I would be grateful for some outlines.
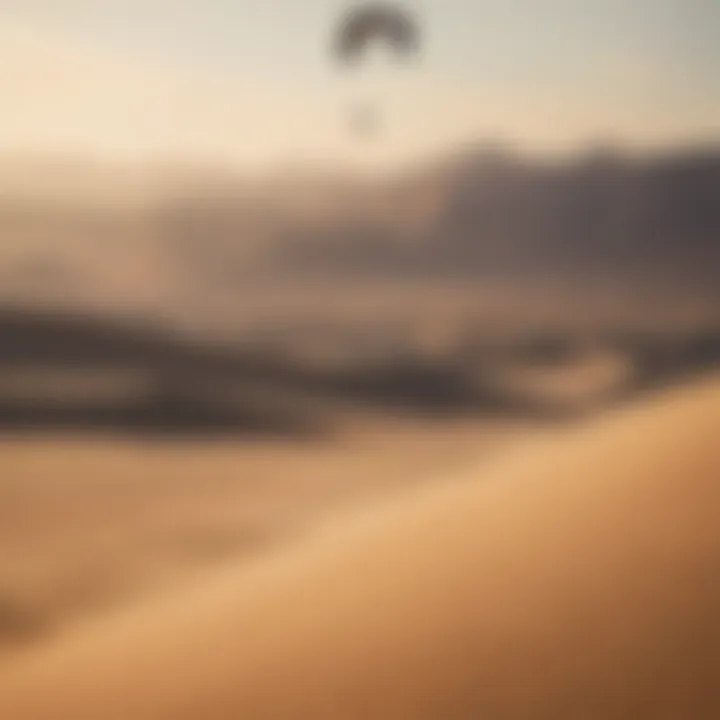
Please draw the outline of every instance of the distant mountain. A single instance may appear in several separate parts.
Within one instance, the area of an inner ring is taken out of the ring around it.
[[[0,298],[25,301],[36,296],[56,304],[65,296],[80,305],[145,308],[229,295],[248,286],[325,278],[342,281],[405,280],[554,282],[645,283],[673,290],[690,286],[720,287],[720,145],[641,156],[606,149],[563,160],[538,159],[495,147],[468,148],[395,178],[372,181],[339,174],[300,173],[254,180],[226,170],[206,168],[105,169],[37,160],[24,164],[17,157],[4,165],[0,177]]]
[[[462,156],[417,177],[409,177],[384,190],[384,204],[376,197],[363,212],[320,228],[294,232],[274,249],[279,262],[285,261],[294,268],[323,269],[335,272],[457,274],[482,277],[564,273],[571,271],[608,277],[641,277],[652,274],[720,279],[720,147],[641,158],[605,152],[561,162],[533,162],[511,154],[481,152]]]

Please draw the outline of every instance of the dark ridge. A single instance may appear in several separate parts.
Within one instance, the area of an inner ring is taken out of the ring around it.
[[[447,360],[432,360],[413,350],[370,361],[347,362],[338,367],[317,368],[304,363],[282,351],[260,353],[257,349],[193,343],[163,331],[105,319],[11,310],[0,311],[0,374],[30,367],[66,371],[141,369],[150,381],[142,393],[100,402],[51,396],[28,399],[0,395],[0,430],[58,429],[132,432],[143,435],[261,435],[310,436],[329,431],[327,403],[351,404],[398,412],[439,417],[497,414],[516,416],[549,416],[557,410],[498,388],[486,366],[507,363],[528,366],[561,364],[588,347],[609,349],[630,360],[634,371],[631,378],[619,391],[617,400],[720,368],[720,330],[691,333],[604,333],[582,336],[570,333],[540,332],[494,347],[463,348]]]

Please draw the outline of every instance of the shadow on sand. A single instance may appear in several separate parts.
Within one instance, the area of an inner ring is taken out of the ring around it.
[[[141,370],[151,380],[145,393],[98,404],[83,398],[69,402],[50,395],[30,400],[0,394],[0,432],[39,430],[127,433],[151,437],[267,436],[312,437],[331,432],[333,406],[350,406],[436,418],[486,416],[549,419],[565,416],[569,410],[503,389],[482,372],[482,363],[489,356],[485,351],[437,362],[411,353],[379,360],[318,369],[279,354],[191,343],[157,329],[96,318],[8,309],[0,312],[0,378],[18,370],[41,368],[72,372]],[[540,334],[492,351],[494,360],[532,365],[557,363],[586,343],[611,349],[630,359],[633,372],[608,401],[616,402],[720,367],[720,331],[663,337],[628,333],[585,338],[550,333]]]

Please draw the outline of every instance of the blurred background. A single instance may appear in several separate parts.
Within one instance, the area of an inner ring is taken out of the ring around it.
[[[411,22],[418,51],[408,60],[387,16],[359,37],[357,67],[347,68],[331,50],[366,4],[335,0],[204,0],[1,0],[0,13],[0,658],[71,627],[74,621],[169,586],[181,588],[201,569],[296,536],[333,511],[456,471],[546,428],[568,424],[720,366],[720,5],[710,0],[497,1],[423,0],[388,6]]]

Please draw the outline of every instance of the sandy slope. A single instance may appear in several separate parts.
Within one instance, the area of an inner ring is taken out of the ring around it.
[[[110,720],[262,718],[512,719],[710,719],[720,713],[720,379],[602,421],[559,438],[548,439],[482,474],[421,492],[394,506],[346,519],[285,553],[220,573],[183,597],[156,602],[83,628],[72,636],[17,660],[0,679],[0,717],[15,720]]]
[[[222,564],[244,562],[256,552],[294,541],[328,517],[389,495],[402,494],[420,484],[443,482],[443,475],[474,462],[487,460],[535,431],[532,424],[486,419],[435,422],[416,418],[362,417],[353,412],[331,437],[316,441],[270,438],[155,442],[107,437],[26,435],[0,438],[0,669],[26,642],[45,643],[50,635],[73,632],[74,624],[156,593],[168,593],[192,583],[194,577]]]

